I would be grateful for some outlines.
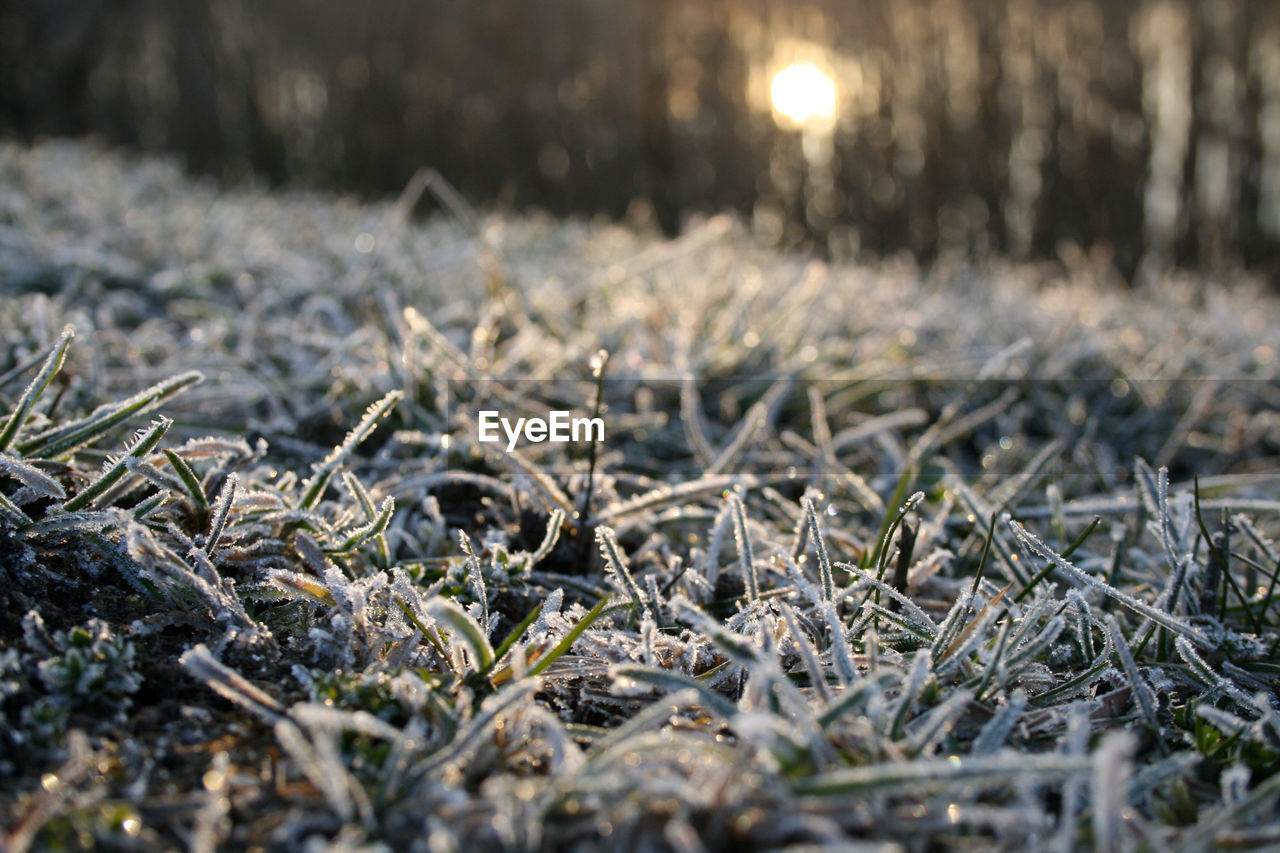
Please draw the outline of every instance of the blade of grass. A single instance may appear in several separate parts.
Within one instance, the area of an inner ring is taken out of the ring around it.
[[[884,537],[877,549],[877,578],[883,581],[888,569],[888,561],[891,551],[890,544],[894,535],[917,504],[924,500],[925,496],[923,492],[917,491],[910,496],[900,507]]]
[[[477,673],[477,677],[484,677],[492,670],[524,635],[540,614],[545,602],[539,602],[513,630],[505,638],[494,652],[494,660],[489,666]]]
[[[996,509],[991,514],[989,521],[988,533],[985,539],[984,545],[971,589],[971,594],[976,594],[986,566],[990,551],[994,534],[995,522],[1001,509]]]
[[[128,459],[142,459],[154,449],[173,422],[169,418],[162,417],[137,437],[124,456],[106,468],[99,478],[63,504],[63,511],[70,512],[85,508],[108,489],[128,471]]]
[[[394,596],[393,599],[410,623],[423,635],[436,651],[444,662],[452,671],[453,665],[443,646],[434,632],[428,629],[406,601],[401,596]]]
[[[1210,554],[1210,558],[1214,561],[1221,575],[1235,593],[1254,632],[1260,634],[1264,631],[1260,620],[1254,615],[1244,592],[1231,574],[1226,556],[1219,551],[1208,531],[1203,518],[1201,510],[1198,476],[1194,479],[1194,490],[1193,488],[1195,518]]]
[[[427,610],[435,618],[450,625],[471,650],[477,671],[491,666],[494,660],[494,652],[480,625],[455,602],[450,599],[436,598],[427,603]]]
[[[964,648],[966,643],[978,628],[985,628],[988,614],[992,614],[992,620],[994,620],[994,610],[1000,603],[1008,592],[1009,586],[1005,586],[993,599],[983,606],[956,636],[950,640],[946,647],[938,654],[936,666],[940,668],[958,651]]]
[[[545,671],[552,663],[570,650],[573,645],[586,629],[603,614],[612,597],[606,595],[582,618],[548,654],[541,658],[529,669],[529,675],[535,676]]]
[[[352,551],[367,541],[382,536],[390,522],[395,510],[395,502],[393,497],[388,496],[384,501],[376,516],[369,522],[350,531],[342,543],[335,549],[326,551],[331,554],[344,554]]]
[[[312,509],[318,504],[332,475],[351,452],[373,432],[381,419],[388,415],[404,395],[399,391],[392,391],[369,406],[361,420],[332,452],[313,467],[311,476],[305,484],[305,490],[299,502],[299,508]]]
[[[172,450],[166,449],[162,451],[176,474],[182,482],[191,501],[201,518],[201,523],[208,510],[208,503],[204,488],[191,466],[185,459]]]
[[[758,601],[760,596],[759,582],[748,532],[746,525],[745,509],[741,497],[736,493],[731,493],[729,499],[733,514],[735,538],[748,602]]]
[[[915,792],[927,787],[952,784],[963,781],[975,784],[1005,785],[1018,776],[1032,777],[1042,782],[1086,773],[1094,767],[1091,758],[1045,754],[1021,756],[1013,763],[1004,755],[965,757],[882,763],[833,771],[808,777],[797,784],[798,794],[819,796],[844,796],[860,792],[887,793],[906,791]]]
[[[59,482],[45,473],[34,465],[6,453],[0,452],[0,474],[14,478],[41,497],[65,500],[66,496],[65,490]]]
[[[232,472],[227,478],[214,503],[210,525],[209,533],[205,541],[204,548],[209,554],[213,554],[222,536],[238,485],[238,476]]]
[[[1190,639],[1202,646],[1212,646],[1211,642],[1196,628],[1088,574],[1064,559],[1033,534],[1016,521],[1010,519],[1010,524],[1016,535],[1036,554],[1051,561],[1066,574],[1085,586],[1097,589],[1129,609],[1172,631]]]
[[[863,557],[859,562],[863,569],[879,563],[881,549],[886,547],[885,542],[898,518],[894,515],[887,512],[875,540],[875,548],[864,550]],[[908,467],[901,476],[890,498],[885,507],[900,507],[904,502],[911,483],[914,478],[914,468]]]
[[[330,606],[336,606],[336,601],[331,591],[320,582],[309,576],[296,573],[283,569],[273,569],[268,576],[267,581],[301,594],[310,600]],[[412,614],[406,613],[412,621],[416,621]]]
[[[626,565],[625,561],[620,553],[615,533],[611,528],[601,526],[596,531],[596,540],[609,570],[632,599],[633,614],[641,612],[645,607],[645,601],[643,595]]]
[[[2,493],[0,493],[0,514],[7,518],[18,527],[26,527],[34,522],[25,512]]]
[[[1099,525],[1101,521],[1101,516],[1095,515],[1090,523],[1076,538],[1061,555],[1063,559],[1068,559],[1089,537]],[[1014,603],[1019,603],[1029,595],[1037,585],[1049,575],[1057,566],[1051,562],[1033,577],[1014,599]]]
[[[817,513],[813,500],[806,495],[801,500],[807,522],[808,538],[813,542],[819,566],[821,585],[822,601],[834,601],[834,585],[831,561],[821,534]]]
[[[826,707],[817,720],[819,727],[825,730],[856,706],[861,701],[882,690],[883,686],[880,682],[889,680],[892,676],[888,672],[872,673],[865,678],[844,688],[843,692]]]
[[[700,701],[706,705],[709,710],[726,719],[732,718],[737,710],[734,704],[702,682],[678,672],[635,664],[618,664],[609,669],[614,676],[646,683],[666,690],[671,693],[677,693],[683,690],[690,689],[697,691]]]
[[[1107,613],[1105,621],[1113,642],[1114,651],[1124,673],[1132,686],[1132,695],[1148,728],[1156,738],[1157,744],[1163,744],[1159,736],[1161,729],[1155,713],[1155,702],[1148,683],[1143,679],[1121,629],[1114,615]]]
[[[531,569],[549,555],[555,547],[566,518],[562,510],[555,508],[551,512],[546,533],[543,540],[536,550],[529,556],[528,569]]]
[[[919,527],[908,518],[904,518],[899,536],[899,546],[892,586],[905,595],[908,581],[908,577]],[[899,606],[897,599],[889,601],[889,610],[896,610]]]
[[[203,381],[203,375],[195,370],[167,379],[123,401],[99,407],[87,416],[70,424],[49,430],[17,445],[19,452],[27,457],[54,458],[63,456],[99,438],[120,424],[153,411],[161,402],[189,387]]]
[[[598,443],[594,440],[588,443],[588,469],[586,485],[582,497],[581,507],[577,515],[583,525],[589,523],[593,510],[594,483],[597,463]],[[594,388],[593,418],[599,420],[603,398],[604,373],[610,356],[607,350],[601,348],[592,358],[590,364],[593,377],[595,381]]]
[[[19,398],[3,428],[0,432],[0,451],[8,450],[37,400],[64,364],[67,351],[74,334],[74,328],[69,325],[64,328],[38,373],[28,385]]]

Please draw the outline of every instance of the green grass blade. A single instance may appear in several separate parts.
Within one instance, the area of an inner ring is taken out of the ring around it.
[[[372,434],[380,420],[389,414],[403,396],[402,391],[392,391],[368,407],[360,422],[331,453],[313,467],[311,477],[306,481],[304,493],[299,502],[299,508],[312,509],[318,504],[333,474],[352,451]]]
[[[9,519],[10,522],[20,527],[24,527],[33,523],[33,521],[25,512],[2,493],[0,493],[0,516]]]
[[[94,441],[122,423],[153,411],[160,403],[177,393],[203,380],[203,375],[195,370],[167,379],[123,401],[99,407],[86,417],[59,428],[49,430],[17,446],[22,455],[44,458],[56,458],[66,456],[78,448]]]
[[[0,451],[0,476],[7,476],[13,478],[41,497],[65,500],[66,496],[64,487],[56,480],[34,465]]]
[[[142,459],[154,449],[173,422],[169,419],[162,417],[137,437],[125,456],[108,466],[100,477],[75,496],[63,504],[64,511],[71,512],[87,507],[123,476],[128,471],[128,459]]]
[[[635,664],[622,664],[611,667],[611,673],[616,677],[625,678],[659,687],[673,693],[688,689],[696,690],[703,704],[710,710],[722,717],[728,719],[733,717],[737,710],[734,704],[702,682],[675,671]]]
[[[992,543],[994,537],[995,525],[999,510],[997,509],[990,514],[988,530],[979,562],[971,589],[971,594],[976,595],[981,580],[988,560]]]
[[[493,669],[524,635],[540,614],[545,602],[539,602],[526,616],[507,636],[495,651],[493,661],[489,666],[477,673],[477,676],[482,677],[486,675]]]
[[[1017,537],[1025,543],[1032,552],[1050,561],[1070,577],[1087,588],[1097,589],[1125,607],[1167,629],[1190,639],[1202,646],[1212,646],[1211,642],[1199,629],[1124,592],[1076,567],[1051,549],[1041,540],[1017,522],[1011,520],[1010,524]]]
[[[646,605],[643,595],[630,572],[620,551],[614,531],[610,528],[602,526],[596,530],[596,538],[598,546],[609,570],[632,599],[634,611],[638,613],[644,609]]]
[[[1091,522],[1061,555],[1063,559],[1068,559],[1089,537],[1099,525],[1101,521],[1101,516],[1095,515]],[[1047,577],[1056,567],[1054,563],[1050,562],[1030,580],[1014,599],[1014,603],[1019,603],[1027,597],[1039,583]]]
[[[173,469],[184,485],[193,505],[202,516],[208,509],[208,503],[204,488],[195,472],[187,461],[172,450],[166,449],[162,451]]]
[[[1263,630],[1261,622],[1254,614],[1249,604],[1247,596],[1231,574],[1227,555],[1221,553],[1218,547],[1216,547],[1204,521],[1201,508],[1199,482],[1196,476],[1194,488],[1194,514],[1199,529],[1209,551],[1210,559],[1217,563],[1218,570],[1236,595],[1251,626],[1256,634],[1261,634]],[[1265,605],[1263,611],[1265,617]]]
[[[238,477],[234,473],[229,475],[214,503],[208,534],[204,546],[206,551],[212,554],[217,547],[222,536],[238,485]]]
[[[611,598],[607,596],[599,601],[565,636],[547,655],[539,659],[529,670],[529,675],[535,676],[545,671],[551,664],[570,650],[573,645],[586,629],[602,615],[610,602]]]
[[[834,601],[834,584],[831,561],[823,539],[821,533],[814,502],[806,495],[802,501],[809,533],[809,537],[812,541],[816,552],[820,573],[822,601]]]
[[[1042,783],[1052,779],[1087,773],[1094,766],[1091,758],[1048,754],[1038,755],[1021,755],[1015,762],[1003,755],[952,758],[883,763],[833,771],[809,777],[797,785],[798,793],[819,796],[842,796],[862,792],[881,793],[915,791],[929,787],[952,785],[962,781],[977,785],[1006,785],[1019,776],[1031,777]]]
[[[885,547],[893,527],[900,519],[900,515],[886,513],[879,531],[875,540],[875,548],[865,550],[860,564],[865,568],[872,565],[877,565],[880,559],[880,552]],[[901,476],[892,495],[885,507],[901,507],[906,498],[911,483],[915,473],[913,468],[908,467]]]
[[[373,519],[366,524],[360,526],[350,531],[339,547],[328,552],[332,554],[338,554],[350,552],[369,540],[381,536],[387,528],[394,513],[395,507],[394,497],[387,497]]]
[[[483,671],[492,666],[495,659],[493,649],[479,624],[457,604],[450,599],[436,598],[427,605],[428,612],[435,618],[450,625],[471,650],[478,670]]]
[[[64,329],[38,373],[23,392],[0,433],[0,451],[6,450],[13,442],[36,401],[64,364],[67,351],[74,334],[73,326],[67,325]]]
[[[731,493],[729,499],[733,514],[735,538],[748,601],[757,601],[760,596],[759,582],[746,523],[745,510],[741,497],[735,493]]]
[[[370,533],[360,541],[374,540],[378,566],[385,569],[391,565],[391,550],[385,532],[392,515],[387,513],[384,521],[381,512],[374,504],[367,490],[355,475],[348,471],[343,471],[343,483],[349,494],[356,498],[369,526]],[[382,508],[387,508],[385,499]]]
[[[566,517],[562,510],[555,508],[551,512],[546,533],[543,540],[536,550],[529,557],[528,568],[531,569],[544,559],[551,553],[558,541]]]

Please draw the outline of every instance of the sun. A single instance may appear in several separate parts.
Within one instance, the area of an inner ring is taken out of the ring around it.
[[[835,117],[837,96],[835,80],[831,76],[810,62],[800,61],[791,64],[777,72],[773,77],[770,88],[770,96],[775,116],[781,124],[785,122],[799,128],[828,123]]]

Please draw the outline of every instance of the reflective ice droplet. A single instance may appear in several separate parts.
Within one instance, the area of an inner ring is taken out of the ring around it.
[[[608,352],[604,349],[599,349],[591,358],[589,363],[593,378],[599,378],[608,359]]]
[[[827,515],[833,517],[837,515],[837,508],[833,505],[828,505],[826,511]]]

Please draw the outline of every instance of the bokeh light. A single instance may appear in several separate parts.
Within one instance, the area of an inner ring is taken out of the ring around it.
[[[770,96],[775,118],[780,126],[798,128],[828,124],[835,118],[837,99],[836,85],[832,76],[808,61],[793,62],[773,75],[770,87]]]

